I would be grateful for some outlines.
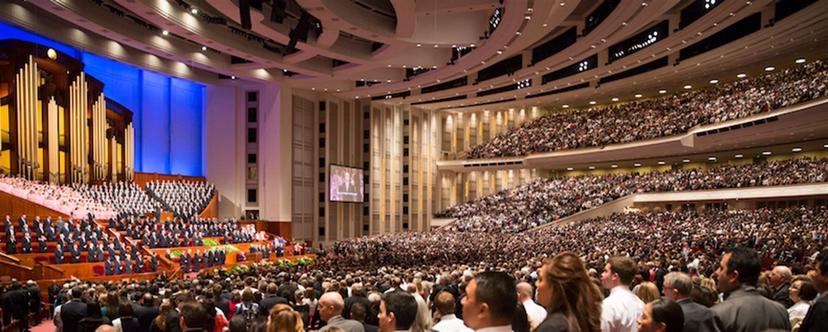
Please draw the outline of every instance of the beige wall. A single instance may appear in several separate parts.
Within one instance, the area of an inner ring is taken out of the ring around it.
[[[494,110],[481,110],[472,112],[442,113],[441,118],[443,130],[441,141],[443,155],[453,159],[478,145],[488,142],[496,136],[545,114],[543,110],[537,107],[529,107],[525,108],[514,108]]]

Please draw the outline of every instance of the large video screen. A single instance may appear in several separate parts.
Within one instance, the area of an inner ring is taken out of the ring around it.
[[[329,175],[329,200],[335,202],[363,202],[363,195],[364,191],[363,184],[363,170],[358,168],[344,167],[343,166],[331,165]]]

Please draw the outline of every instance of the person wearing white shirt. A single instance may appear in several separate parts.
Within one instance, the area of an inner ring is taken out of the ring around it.
[[[546,318],[547,314],[547,310],[533,301],[533,290],[531,285],[526,282],[519,282],[516,286],[518,301],[522,303],[532,326],[539,326]]]
[[[812,301],[818,296],[817,291],[812,282],[811,282],[806,279],[796,279],[791,284],[789,291],[789,297],[795,304],[791,307],[787,309],[792,326],[796,325],[806,316]]]
[[[445,291],[440,291],[434,298],[434,307],[440,314],[439,322],[432,327],[432,329],[438,332],[472,332],[472,330],[466,326],[463,321],[455,316],[455,298],[452,293]]]
[[[463,309],[463,316],[468,327],[478,332],[512,332],[511,324],[517,307],[517,298],[514,279],[506,273],[487,271],[477,275],[466,285],[466,295],[461,302]]]
[[[636,273],[636,263],[629,257],[616,256],[609,259],[601,276],[601,283],[604,288],[610,290],[610,294],[602,303],[601,327],[603,332],[635,332],[637,329],[637,320],[644,308],[644,302],[628,289]]]

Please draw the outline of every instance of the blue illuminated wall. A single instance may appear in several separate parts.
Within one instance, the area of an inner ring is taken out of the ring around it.
[[[104,94],[132,111],[135,131],[135,171],[142,172],[204,176],[202,153],[203,147],[202,134],[204,110],[203,102],[205,87],[201,84],[149,71],[79,50],[5,23],[0,21],[0,39],[17,39],[48,46],[82,61],[85,65],[84,71],[104,84]]]

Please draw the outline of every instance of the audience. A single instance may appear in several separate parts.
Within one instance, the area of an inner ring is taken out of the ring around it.
[[[779,71],[754,78],[749,78],[704,89],[674,94],[662,97],[607,106],[598,106],[580,110],[558,112],[541,117],[497,136],[485,143],[472,148],[468,154],[468,158],[476,159],[526,155],[532,153],[566,150],[639,141],[684,133],[696,126],[723,122],[770,111],[819,98],[828,94],[828,64],[822,61],[815,61],[804,65]]]
[[[667,299],[658,299],[646,304],[640,317],[637,321],[637,331],[644,332],[679,332],[683,331],[684,325],[684,320],[681,307],[674,301]],[[750,331],[749,329],[744,331]]]
[[[714,313],[707,307],[691,300],[690,295],[695,286],[690,275],[682,272],[671,272],[665,276],[663,293],[665,298],[678,303],[682,311],[683,315],[684,328],[680,331],[689,332],[716,332],[720,330],[716,324]]]
[[[535,332],[577,331],[586,332],[601,332],[601,304],[603,297],[600,291],[587,274],[584,264],[574,253],[564,252],[546,260],[538,273],[536,284],[537,288],[537,299],[539,304],[545,307],[548,312],[546,319],[536,328]]]
[[[648,192],[680,191],[786,185],[802,183],[816,183],[828,181],[828,159],[795,159],[765,163],[735,166],[723,165],[705,170],[693,169],[682,169],[642,174],[571,177],[567,178],[542,179],[450,208],[437,215],[456,219],[446,228],[451,231],[517,232],[553,221],[603,204],[633,193]]]

